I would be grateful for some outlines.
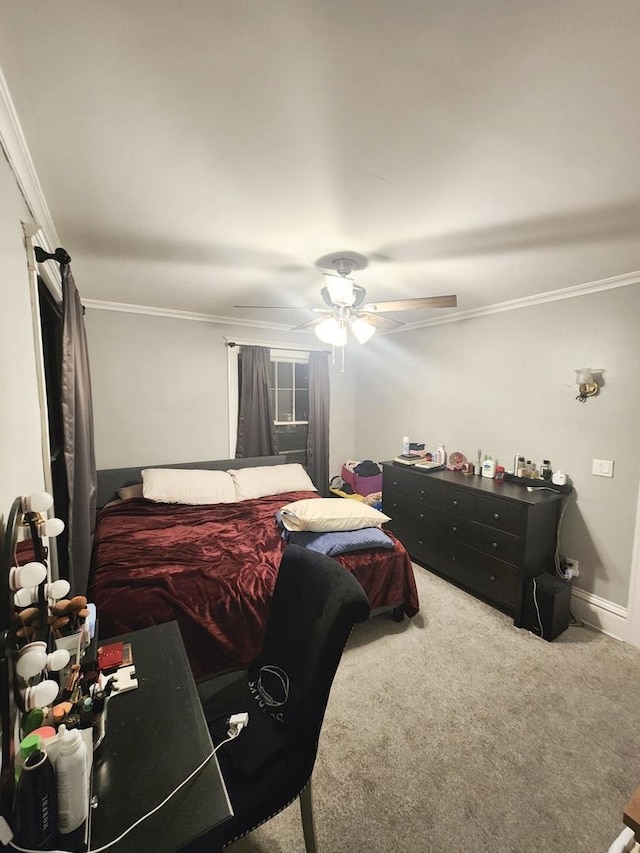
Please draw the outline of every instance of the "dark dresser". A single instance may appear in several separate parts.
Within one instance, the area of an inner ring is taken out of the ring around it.
[[[392,462],[383,462],[383,510],[391,519],[387,526],[402,541],[413,560],[513,614],[515,626],[522,627],[523,595],[528,580],[544,572],[555,573],[554,558],[562,493],[545,490],[527,491],[525,486],[515,483],[497,483],[492,479],[443,470],[430,472]]]

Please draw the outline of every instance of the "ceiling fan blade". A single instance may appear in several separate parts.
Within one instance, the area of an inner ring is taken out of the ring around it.
[[[307,306],[295,306],[283,305],[279,306],[267,305],[234,305],[233,308],[259,309],[288,310],[319,310],[317,309],[312,309]]]
[[[366,321],[375,327],[380,329],[387,330],[395,329],[405,324],[401,321],[362,311],[358,311],[356,312],[352,312],[352,315]]]
[[[362,310],[373,312],[382,312],[408,310],[424,308],[432,308],[453,307],[457,307],[457,297],[453,295],[440,296],[395,300],[382,302],[368,303],[362,306]]]
[[[291,331],[309,329],[313,328],[318,325],[322,322],[328,317],[332,315],[332,311],[321,311],[321,309],[313,309],[319,313],[322,313],[323,316],[318,317],[294,327],[292,327]]]

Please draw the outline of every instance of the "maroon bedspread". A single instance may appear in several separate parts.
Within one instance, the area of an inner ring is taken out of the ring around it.
[[[309,492],[296,492],[236,503],[199,506],[153,503],[143,499],[132,499],[101,509],[96,527],[89,594],[97,609],[100,639],[177,619],[195,678],[247,664],[259,652],[266,624],[266,616],[284,544],[275,520],[275,512],[290,501],[317,496]],[[419,611],[418,597],[409,556],[397,539],[394,549],[353,552],[334,558],[355,574],[367,593],[372,608],[402,604],[408,617]]]

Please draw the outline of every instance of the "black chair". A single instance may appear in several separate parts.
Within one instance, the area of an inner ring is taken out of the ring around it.
[[[226,736],[229,716],[248,710],[249,724],[236,739],[221,747],[218,757],[235,816],[194,843],[188,851],[217,851],[246,834],[285,808],[299,796],[306,851],[316,853],[311,794],[311,777],[316,757],[319,737],[331,686],[346,642],[353,625],[368,619],[370,608],[366,595],[354,576],[332,559],[296,545],[288,545],[283,554],[271,604],[262,652],[247,669],[214,677],[199,683],[198,688],[214,744],[220,743]]]

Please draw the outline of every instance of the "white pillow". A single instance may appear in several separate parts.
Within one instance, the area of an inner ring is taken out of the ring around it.
[[[317,491],[311,479],[301,464],[297,463],[237,469],[228,471],[234,481],[236,501],[259,498],[264,496],[299,491]]]
[[[142,469],[143,487],[143,494],[146,499],[163,503],[175,503],[197,505],[223,503],[234,503],[236,499],[233,481],[228,473],[223,471],[192,469],[158,469]]]
[[[285,506],[280,510],[282,522],[286,529],[292,531],[332,532],[362,529],[366,527],[379,527],[390,519],[387,515],[368,505],[354,500],[335,498],[315,498],[296,501]]]

